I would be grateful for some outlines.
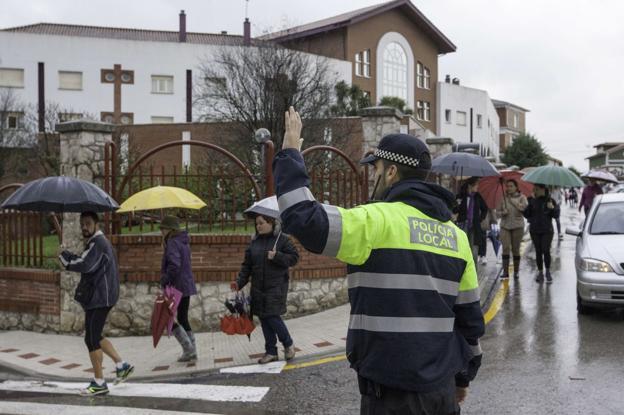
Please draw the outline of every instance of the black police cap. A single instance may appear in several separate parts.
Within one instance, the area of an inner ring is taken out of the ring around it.
[[[423,169],[431,169],[431,159],[429,150],[426,144],[419,139],[411,135],[405,134],[390,134],[383,137],[374,153],[360,160],[360,164],[373,164],[377,159],[382,159],[414,168]]]

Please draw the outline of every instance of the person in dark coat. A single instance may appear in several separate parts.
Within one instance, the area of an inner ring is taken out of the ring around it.
[[[464,182],[457,198],[457,205],[453,212],[457,214],[457,223],[466,233],[473,251],[473,257],[476,265],[477,261],[477,254],[481,243],[485,238],[485,232],[480,224],[488,217],[488,207],[482,196],[478,192],[479,177],[472,177]]]
[[[98,228],[99,218],[95,212],[83,212],[80,218],[80,227],[87,246],[80,256],[60,248],[59,261],[65,270],[82,273],[75,295],[75,300],[79,302],[85,311],[85,339],[93,369],[94,379],[80,394],[87,395],[94,395],[107,394],[109,391],[103,375],[103,353],[110,357],[116,364],[116,376],[115,384],[125,381],[135,368],[123,360],[115,349],[110,341],[102,336],[103,329],[109,312],[117,302],[119,297],[119,280],[117,259],[112,245]]]
[[[586,217],[593,203],[594,198],[598,195],[603,194],[603,191],[601,187],[595,179],[590,179],[590,184],[584,188],[582,193],[581,198],[578,209],[579,211],[583,210]]]
[[[190,302],[190,296],[197,294],[197,290],[191,268],[191,255],[188,232],[180,230],[179,218],[173,216],[167,216],[161,221],[160,229],[164,239],[163,243],[164,251],[161,266],[161,287],[172,286],[183,294],[177,310],[177,321],[173,327],[173,334],[184,351],[178,361],[185,362],[196,360],[197,356],[195,337],[188,319],[188,313]]]
[[[528,198],[528,205],[524,211],[524,216],[529,220],[529,230],[536,254],[536,260],[538,269],[538,273],[536,277],[536,282],[543,283],[545,275],[548,284],[552,283],[552,277],[550,271],[551,259],[550,250],[554,232],[552,221],[560,216],[560,209],[556,202],[550,196],[548,190],[544,185],[538,184],[534,184],[534,197]],[[545,265],[545,274],[543,271]]]
[[[277,339],[284,345],[285,360],[291,360],[296,355],[293,341],[284,322],[280,316],[286,313],[286,304],[289,281],[289,268],[297,264],[299,255],[294,245],[287,236],[277,230],[275,219],[265,216],[259,215],[255,218],[256,226],[256,233],[245,253],[245,258],[236,282],[232,284],[235,289],[240,290],[251,280],[251,313],[259,317],[265,341],[265,355],[257,362],[263,364],[278,360]]]

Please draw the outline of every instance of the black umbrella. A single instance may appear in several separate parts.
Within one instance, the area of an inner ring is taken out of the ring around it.
[[[1,208],[28,211],[40,211],[60,213],[67,212],[82,212],[89,211],[100,212],[113,211],[119,208],[117,202],[109,195],[98,187],[91,183],[80,179],[62,176],[53,176],[28,182],[16,191],[6,200],[2,203]]]
[[[433,160],[431,171],[435,173],[445,174],[458,177],[477,177],[500,176],[500,174],[493,165],[484,158],[480,156],[468,153],[458,152],[453,152],[438,157]]]

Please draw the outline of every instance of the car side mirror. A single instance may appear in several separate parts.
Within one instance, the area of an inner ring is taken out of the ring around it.
[[[578,237],[582,235],[582,230],[574,227],[567,227],[565,233],[569,235],[577,236]]]

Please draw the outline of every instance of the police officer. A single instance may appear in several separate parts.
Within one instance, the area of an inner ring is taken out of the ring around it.
[[[348,209],[322,204],[316,201],[308,188],[310,182],[300,150],[301,119],[292,107],[286,114],[286,129],[282,151],[276,155],[273,166],[278,200],[284,231],[295,236],[311,252],[335,257],[348,264],[348,285],[351,308],[346,350],[351,366],[357,373],[361,399],[361,414],[456,414],[467,393],[468,384],[476,375],[482,356],[479,341],[484,332],[484,322],[479,300],[478,281],[470,246],[465,233],[452,223],[450,208],[455,200],[453,194],[440,186],[424,182],[431,166],[430,154],[426,145],[415,137],[404,134],[394,134],[383,137],[374,153],[360,162],[374,165],[376,183],[373,197],[380,202]]]

